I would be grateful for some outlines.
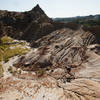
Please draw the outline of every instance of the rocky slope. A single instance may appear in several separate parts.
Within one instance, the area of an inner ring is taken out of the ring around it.
[[[20,37],[22,38],[23,36],[23,39],[27,39],[27,40],[31,38],[31,37],[34,38],[36,37],[33,37],[37,35],[35,34],[39,35],[37,34],[41,32],[45,29],[43,28],[47,26],[47,28],[50,27],[52,27],[52,20],[49,18],[48,17],[44,12],[39,6],[38,4],[36,7],[35,7],[31,10],[27,12],[14,12],[4,11],[0,11],[0,34],[4,34],[4,35],[6,34],[15,38],[20,38]],[[34,34],[34,36],[31,35]],[[45,35],[45,32],[44,33]]]
[[[96,53],[98,52],[95,53],[93,49],[96,49],[96,46],[100,47],[98,46],[100,45],[88,45],[87,47],[86,54],[88,57],[85,62],[85,60],[80,64],[78,66],[77,62],[75,66],[75,61],[72,62],[74,63],[70,63],[68,64],[67,62],[56,65],[56,67],[52,66],[47,69],[47,66],[36,66],[38,65],[33,66],[32,61],[37,60],[35,61],[40,65],[40,61],[42,61],[40,59],[36,60],[36,57],[40,55],[37,53],[41,51],[40,47],[39,49],[37,48],[33,49],[27,54],[23,57],[14,57],[10,59],[9,60],[8,62],[4,63],[5,73],[4,72],[4,77],[0,78],[0,100],[12,100],[10,99],[17,100],[62,100],[99,100],[100,98],[100,56]],[[43,59],[48,60],[50,53],[51,52],[47,53],[45,52],[47,54],[40,56],[42,57],[43,61],[45,60]],[[22,66],[18,66],[14,67],[15,64],[20,62],[24,65]],[[9,70],[9,66],[12,66],[12,70]],[[71,69],[70,73],[69,71],[69,66]],[[51,46],[51,49],[47,51],[49,51],[51,50],[53,46]],[[58,54],[54,57],[57,58]],[[62,37],[60,37],[56,40],[58,40]],[[30,62],[32,64],[29,66]],[[76,56],[79,57],[79,54]],[[85,32],[83,31],[81,30],[81,32]],[[71,50],[70,48],[70,52],[72,52]],[[58,62],[60,61],[58,58]],[[38,71],[36,68],[38,67]],[[71,57],[68,58],[72,59]],[[41,47],[41,48],[45,48],[43,47]],[[64,47],[63,51],[65,49]],[[45,61],[45,62],[46,64],[47,62]],[[18,69],[15,68],[18,67]],[[74,78],[71,77],[74,76]],[[71,81],[68,80],[71,79]],[[69,30],[68,28],[67,31]],[[68,51],[67,49],[66,52]],[[67,54],[66,57],[68,56]],[[44,71],[46,72],[41,72]]]
[[[89,32],[85,32],[84,30],[80,29],[75,31],[67,28],[66,28],[59,30],[55,31],[52,33],[34,42],[39,45],[39,48],[36,48],[35,52],[34,50],[32,51],[24,57],[22,57],[20,63],[19,62],[18,67],[22,66],[26,68],[29,67],[29,69],[33,67],[34,70],[34,66],[43,67],[43,68],[53,66],[53,67],[57,65],[61,64],[66,67],[68,63],[69,64],[79,64],[81,63],[89,57],[86,54],[86,53],[88,50],[88,46],[92,44],[93,43],[95,43],[96,39],[94,35]],[[34,47],[34,44],[33,45]],[[60,66],[61,68],[61,65]]]
[[[100,98],[100,60],[99,51],[100,45],[96,44],[93,44],[96,40],[94,35],[89,32],[85,32],[84,30],[80,29],[75,31],[67,28],[63,28],[65,29],[58,30],[36,41],[37,44],[41,45],[40,47],[36,48],[32,48],[30,52],[23,56],[11,58],[7,63],[3,63],[6,69],[6,73],[0,80],[1,84],[0,91],[0,99],[3,100],[11,100],[13,97],[13,100],[65,100],[99,100]],[[9,66],[11,65],[13,69],[9,71]]]
[[[65,27],[70,27],[74,29],[77,29],[78,27],[78,25],[74,24],[69,24],[59,23],[53,22],[53,20],[48,17],[45,13],[40,7],[38,4],[37,6],[32,9],[32,10],[25,12],[14,12],[4,11],[0,11],[0,36],[6,35],[10,36],[14,38],[20,39],[24,40],[23,39],[28,41],[31,42],[40,38],[54,31],[55,30]]]

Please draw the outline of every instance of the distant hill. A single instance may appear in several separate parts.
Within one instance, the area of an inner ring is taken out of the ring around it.
[[[54,21],[67,23],[70,22],[74,22],[78,24],[89,25],[91,26],[96,25],[100,25],[100,14],[96,15],[82,16],[73,17],[65,18],[53,18]]]

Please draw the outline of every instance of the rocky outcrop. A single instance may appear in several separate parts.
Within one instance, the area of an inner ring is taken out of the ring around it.
[[[95,35],[97,42],[98,43],[100,44],[100,26],[89,26],[87,27],[85,26],[84,25],[83,30],[87,31],[91,31],[90,32]]]
[[[64,64],[65,62],[65,66],[68,64],[73,64],[75,63],[80,64],[82,61],[83,60],[87,58],[86,51],[88,50],[88,46],[96,41],[95,36],[90,33],[91,32],[86,32],[81,29],[77,31],[74,31],[70,29],[65,29],[67,28],[55,31],[52,33],[34,42],[37,44],[40,46],[41,46],[41,48],[37,48],[29,53],[22,59],[21,60],[22,65],[18,64],[18,66],[27,66],[32,68],[33,65],[36,66],[35,64],[39,65],[43,67],[43,66],[45,67],[47,63],[47,66],[55,66],[55,64],[60,63]],[[33,46],[34,48],[34,43]],[[33,68],[34,70],[34,67]]]
[[[39,33],[39,35],[43,35],[42,33],[40,34],[41,31],[44,31],[44,28],[47,32],[46,25],[48,29],[52,26],[51,24],[52,20],[49,18],[48,17],[44,12],[39,6],[38,4],[36,7],[35,7],[31,10],[27,12],[14,12],[4,11],[0,11],[0,25],[1,23],[0,27],[1,25],[0,31],[1,29],[0,34],[4,34],[5,36],[5,34],[9,36],[11,36],[15,38],[22,38],[27,40],[30,39],[34,39],[37,34],[37,37]],[[31,35],[34,34],[34,36]],[[43,33],[45,34],[45,32]]]
[[[34,42],[37,42],[35,43],[40,45],[40,47],[35,48],[31,49],[31,51],[25,55],[21,57],[21,56],[14,57],[10,59],[9,60],[8,62],[3,64],[5,72],[4,73],[4,77],[0,78],[0,99],[3,100],[12,100],[10,99],[17,100],[47,100],[95,100],[99,100],[100,98],[100,77],[99,79],[100,73],[100,61],[99,48],[99,44],[93,44],[95,40],[95,36],[90,32],[86,32],[82,29],[78,30],[73,30],[66,28],[63,29],[55,31],[44,37]],[[8,68],[12,66],[13,70],[12,68],[11,73]]]
[[[48,17],[45,13],[40,7],[38,4],[37,6],[32,9],[32,10],[25,12],[14,12],[4,11],[0,11],[0,35],[3,34],[1,35],[6,35],[10,36],[14,38],[27,40],[27,41],[31,42],[40,38],[58,29],[65,28],[63,27],[68,27],[73,29],[77,29],[78,27],[79,26],[73,23],[68,24],[62,23],[53,22],[53,20]]]

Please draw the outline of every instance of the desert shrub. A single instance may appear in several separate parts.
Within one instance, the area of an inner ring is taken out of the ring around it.
[[[13,73],[13,68],[10,66],[8,69],[9,72],[12,73]]]
[[[44,75],[46,71],[44,70],[46,69],[39,69],[39,71],[37,73],[38,77],[40,77]]]
[[[7,36],[5,36],[1,38],[1,42],[4,43],[12,42],[13,40],[13,39]]]
[[[3,55],[1,49],[0,52],[0,63],[3,59]]]
[[[14,69],[11,65],[8,69],[8,71],[14,75],[17,73],[18,73],[16,69]]]
[[[0,64],[0,78],[3,74],[4,70],[2,64]]]

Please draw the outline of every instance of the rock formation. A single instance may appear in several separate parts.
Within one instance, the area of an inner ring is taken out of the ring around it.
[[[38,4],[36,7],[35,7],[31,10],[27,12],[14,12],[4,11],[0,11],[0,23],[1,25],[0,26],[3,28],[0,28],[0,30],[3,32],[0,32],[0,34],[2,33],[13,37],[16,38],[22,38],[27,40],[31,38],[36,38],[31,35],[33,34],[38,34],[37,32],[44,30],[42,29],[42,25],[44,28],[47,24],[47,26],[51,26],[51,24],[52,20],[49,18],[47,16],[44,12],[39,6]],[[33,35],[35,36],[37,35]]]
[[[87,52],[89,50],[88,47],[90,45],[93,43],[95,43],[96,39],[94,35],[89,32],[86,32],[81,29],[75,31],[70,29],[64,28],[65,29],[58,30],[51,33],[36,41],[34,41],[42,47],[37,48],[34,50],[30,52],[24,56],[23,56],[19,62],[16,66],[17,67],[18,67],[29,70],[34,70],[40,68],[44,68],[51,67],[53,68],[58,67],[62,67],[66,68],[66,66],[72,66],[70,65],[80,66],[83,62],[87,61],[88,57]],[[34,44],[33,45],[34,47]]]
[[[5,35],[11,36],[11,37],[19,39],[22,39],[26,40],[30,42],[38,39],[50,33],[55,30],[65,27],[69,27],[77,29],[75,28],[79,27],[75,24],[69,24],[59,23],[53,22],[53,20],[48,17],[40,7],[38,4],[37,6],[32,9],[32,10],[25,12],[14,12],[4,11],[0,11],[0,34]]]

